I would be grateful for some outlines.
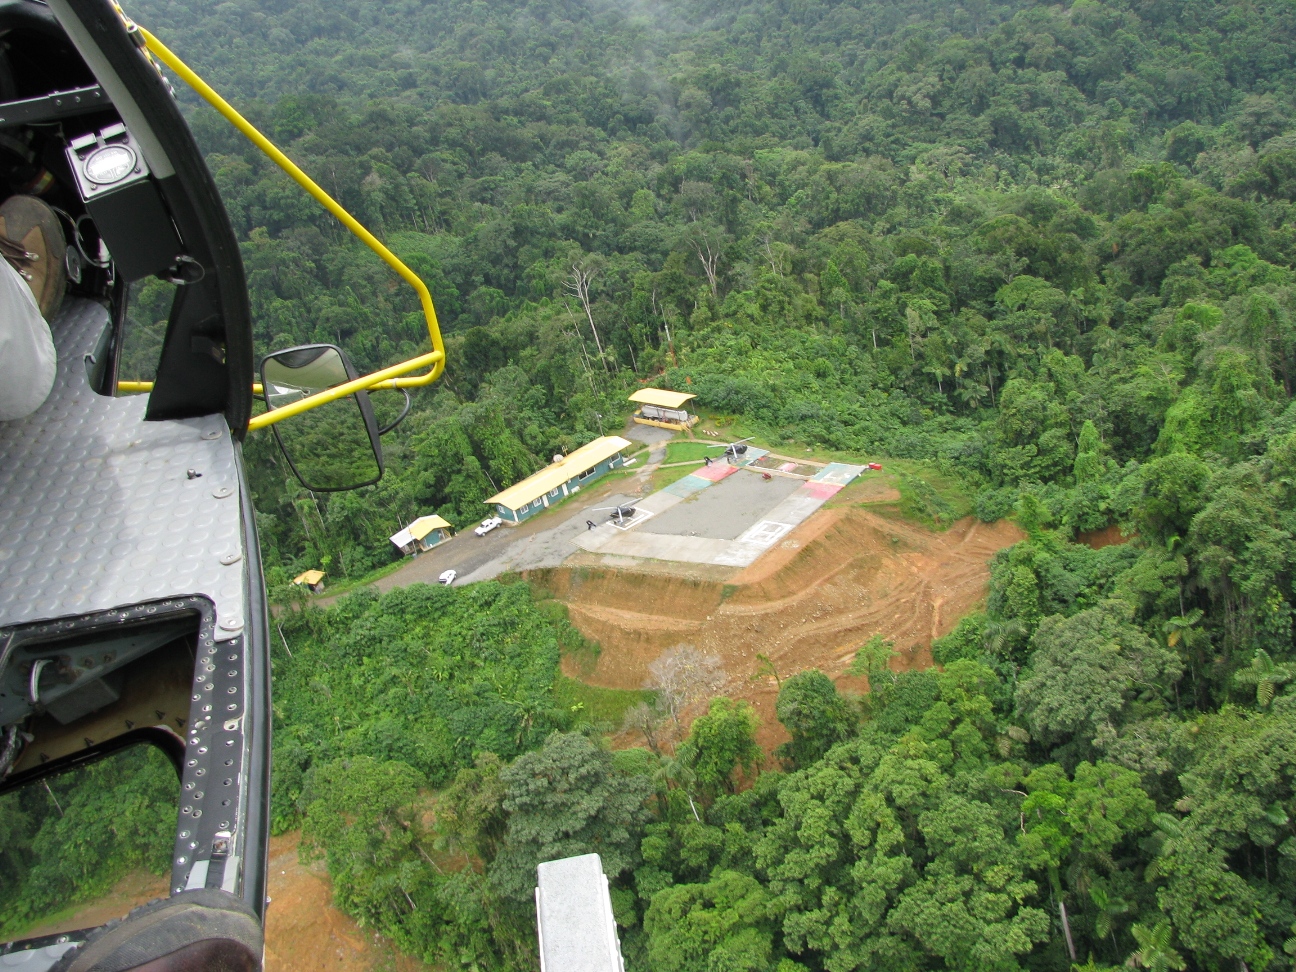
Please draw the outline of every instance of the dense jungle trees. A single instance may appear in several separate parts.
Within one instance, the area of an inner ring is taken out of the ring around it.
[[[637,377],[689,388],[706,408],[737,415],[776,442],[789,438],[843,450],[942,460],[979,487],[1080,482],[1086,487],[1056,514],[1072,528],[1092,529],[1113,519],[1110,494],[1127,463],[1182,452],[1233,461],[1257,454],[1256,430],[1284,409],[1292,381],[1290,162],[1294,149],[1290,12],[1275,4],[1194,6],[893,4],[664,6],[650,12],[611,4],[224,4],[218,9],[143,1],[134,13],[160,31],[427,279],[451,336],[451,365],[439,389],[419,395],[415,416],[387,441],[389,477],[360,497],[309,498],[260,438],[251,444],[268,563],[356,575],[395,556],[383,538],[416,513],[437,510],[460,524],[479,517],[482,498],[595,433],[597,414],[614,414]],[[195,107],[192,118],[244,245],[260,345],[267,349],[316,339],[341,343],[366,368],[416,351],[422,327],[414,295],[211,112]],[[148,370],[166,285],[151,283],[137,299],[134,370]],[[1076,452],[1084,421],[1092,421],[1099,448]]]
[[[890,673],[883,637],[860,648],[872,690],[861,705],[810,673],[785,680],[778,712],[791,736],[779,771],[756,772],[750,712],[718,699],[675,751],[603,754],[551,700],[560,636],[512,587],[408,593],[290,617],[304,660],[279,662],[276,819],[304,823],[332,868],[346,908],[432,962],[522,968],[534,960],[519,876],[544,848],[615,849],[614,901],[633,968],[771,970],[1101,968],[1281,969],[1293,961],[1293,606],[1296,323],[1296,116],[1293,11],[1278,2],[830,3],[401,2],[141,3],[130,11],[190,60],[428,280],[450,337],[448,375],[388,440],[388,478],[364,492],[323,498],[298,489],[264,437],[250,442],[261,533],[274,582],[307,565],[354,577],[394,556],[385,538],[417,513],[438,511],[460,525],[481,516],[481,499],[591,436],[639,379],[687,390],[772,442],[928,460],[967,485],[984,520],[1013,515],[1029,538],[994,559],[988,605],[932,647],[941,671]],[[365,368],[416,352],[423,338],[415,300],[233,132],[197,106],[191,116],[242,240],[262,349],[315,340],[338,342]],[[518,762],[602,796],[561,842],[533,818],[562,792],[518,771]],[[136,298],[130,364],[146,371],[168,300],[163,284],[147,284]],[[1073,541],[1115,523],[1133,539],[1097,550]],[[316,702],[329,693],[348,702],[342,726]],[[363,834],[338,829],[352,802],[367,822]]]

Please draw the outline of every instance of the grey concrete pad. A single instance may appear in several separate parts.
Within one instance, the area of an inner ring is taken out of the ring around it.
[[[770,521],[797,524],[807,518],[825,502],[824,498],[820,496],[808,495],[803,492],[796,492],[788,496],[781,502],[767,512],[764,518]]]
[[[573,499],[570,504],[516,528],[501,528],[481,539],[468,532],[426,554],[376,583],[380,591],[418,581],[433,582],[440,571],[453,566],[459,573],[456,585],[489,579],[508,571],[555,567],[572,557],[595,555],[602,564],[617,566],[663,561],[726,568],[747,566],[822,505],[827,496],[799,478],[776,475],[766,482],[758,472],[741,470],[685,498],[662,490],[645,497],[654,465],[644,465],[636,476],[617,484],[618,492],[597,492],[592,499]],[[633,524],[620,528],[609,522],[606,507],[633,505],[640,511]],[[635,427],[646,431],[670,433],[647,426]],[[593,530],[586,528],[587,519],[597,524]]]
[[[732,541],[701,537],[657,534],[639,531],[632,531],[614,537],[601,546],[600,553],[640,558],[710,564],[720,563],[734,545]],[[756,550],[753,560],[762,552],[762,548]]]
[[[655,514],[660,514],[684,501],[683,497],[661,490],[643,499],[637,504],[637,508]]]
[[[609,512],[596,508],[635,504],[639,497],[621,493],[615,493],[584,505],[573,507],[572,515],[555,526],[517,539],[507,547],[456,580],[456,585],[489,579],[505,572],[558,566],[574,552],[573,543],[587,535],[602,531],[618,532],[606,524]],[[593,532],[587,528],[587,519],[600,525]]]
[[[702,537],[720,540],[736,540],[756,522],[769,518],[768,513],[801,486],[801,480],[780,477],[764,480],[759,474],[740,470],[655,516],[646,528],[657,534]]]
[[[650,445],[664,444],[677,434],[672,430],[631,422],[623,433],[623,437]]]

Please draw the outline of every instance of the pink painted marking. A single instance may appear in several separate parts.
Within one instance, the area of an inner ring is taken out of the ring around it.
[[[809,481],[800,486],[797,492],[812,497],[821,501],[826,501],[843,488],[841,485],[821,482]]]
[[[691,474],[714,483],[719,481],[736,472],[738,467],[715,461],[711,466],[703,466],[694,470]]]

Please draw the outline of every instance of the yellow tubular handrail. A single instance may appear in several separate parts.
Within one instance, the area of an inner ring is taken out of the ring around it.
[[[155,383],[151,381],[120,380],[116,383],[118,392],[139,393],[147,393],[152,391]],[[253,394],[258,395],[263,393],[263,387],[261,383],[255,382],[252,387]]]
[[[248,430],[255,430],[363,390],[423,387],[436,380],[445,369],[445,350],[433,301],[427,287],[419,277],[241,115],[159,40],[144,28],[137,26],[150,52],[154,54],[333,215],[377,254],[417,291],[422,305],[433,350],[427,353],[251,418]],[[120,391],[152,391],[151,382],[118,382]],[[421,376],[402,377],[425,366],[431,369]]]

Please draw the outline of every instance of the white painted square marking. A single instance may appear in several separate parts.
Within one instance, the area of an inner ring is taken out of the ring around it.
[[[751,527],[738,538],[738,542],[746,543],[766,548],[771,546],[792,529],[792,525],[775,521],[763,520]]]
[[[619,522],[615,517],[606,522],[610,525],[624,532],[633,528],[641,524],[656,514],[652,511],[646,510],[636,506],[636,511],[634,516]]]

